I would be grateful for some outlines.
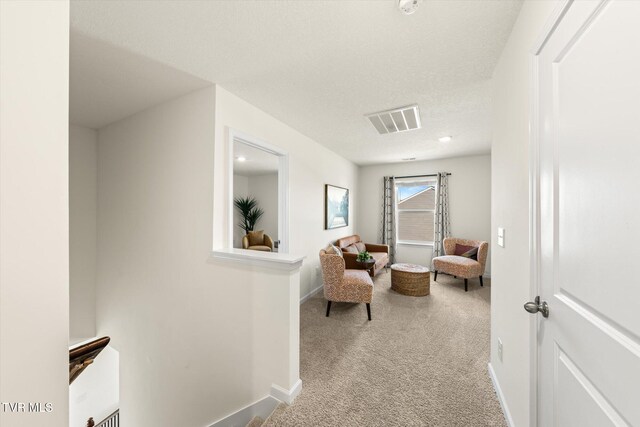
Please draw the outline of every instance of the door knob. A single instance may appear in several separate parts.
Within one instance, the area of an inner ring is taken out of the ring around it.
[[[524,309],[528,312],[534,314],[540,312],[546,319],[549,315],[549,308],[547,302],[545,301],[540,302],[540,297],[536,295],[534,302],[528,302],[524,304]]]

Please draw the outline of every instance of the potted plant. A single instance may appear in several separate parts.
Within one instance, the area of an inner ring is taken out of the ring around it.
[[[361,262],[365,262],[372,258],[367,250],[362,252],[359,252],[357,256],[356,257],[356,261]]]
[[[264,215],[264,209],[257,207],[257,200],[252,197],[240,197],[234,199],[234,205],[238,210],[242,217],[242,223],[237,225],[244,230],[246,235],[247,234],[255,229],[254,228],[259,219]]]

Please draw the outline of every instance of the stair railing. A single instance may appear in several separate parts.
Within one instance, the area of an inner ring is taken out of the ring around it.
[[[110,343],[110,337],[103,337],[69,350],[69,384],[71,384],[94,360],[97,355]]]
[[[119,409],[118,409],[108,416],[96,426],[93,420],[93,418],[89,418],[87,423],[87,427],[119,427]]]

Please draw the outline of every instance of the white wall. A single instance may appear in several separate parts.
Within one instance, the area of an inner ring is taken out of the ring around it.
[[[96,331],[95,322],[95,291],[96,269],[97,234],[96,224],[97,218],[97,131],[77,126],[70,126],[69,133],[69,250],[70,273],[69,290],[70,341],[74,342],[95,336]]]
[[[445,171],[452,173],[449,179],[451,226],[452,236],[473,239],[490,241],[491,165],[491,155],[484,155],[427,161],[408,162],[360,167],[359,188],[367,191],[360,191],[358,202],[358,224],[357,231],[365,242],[379,242],[381,230],[383,183],[383,176],[405,176],[435,173]],[[395,262],[406,262],[429,266],[433,248],[429,246],[398,245]],[[487,261],[486,275],[490,276],[491,264]],[[490,244],[490,254],[493,249]]]
[[[215,196],[214,213],[214,245],[222,248],[227,238],[226,220],[228,203],[226,169],[228,129],[231,128],[260,139],[287,151],[289,155],[290,211],[290,253],[307,255],[301,271],[301,295],[305,295],[322,285],[319,269],[319,250],[327,246],[329,242],[354,233],[358,188],[358,170],[357,166],[276,119],[222,88],[218,86],[216,94],[216,143],[214,192]],[[324,230],[324,184],[332,184],[350,189],[350,226],[332,230]]]
[[[0,402],[27,402],[52,404],[52,412],[16,413],[0,410],[0,425],[14,427],[38,425],[68,426],[69,240],[68,112],[69,74],[69,1],[1,1],[0,6],[0,143]]]
[[[205,426],[267,395],[273,384],[289,390],[298,378],[298,346],[289,335],[299,327],[289,315],[296,312],[289,302],[299,300],[298,274],[212,261],[213,209],[215,116],[216,90],[210,87],[162,104],[101,129],[98,133],[98,233],[97,322],[98,334],[112,337],[111,345],[120,353],[120,395],[122,424],[134,426]]]
[[[506,400],[506,404],[516,426],[529,426],[530,408],[530,324],[531,318],[522,308],[523,304],[533,297],[530,293],[529,262],[529,204],[528,195],[530,95],[529,79],[530,75],[530,51],[557,2],[551,1],[526,1],[523,6],[511,35],[494,72],[494,98],[492,158],[492,237],[497,235],[497,227],[505,227],[505,248],[498,248],[494,237],[491,241],[494,249],[492,253],[491,363]],[[497,341],[500,337],[503,343],[503,362],[498,359]]]
[[[87,425],[87,420],[92,416],[96,425],[119,408],[119,353],[110,346],[106,346],[90,366],[83,371],[69,387],[69,426],[76,426],[81,427]]]
[[[249,176],[248,183],[249,195],[255,197],[258,202],[258,206],[264,209],[265,213],[259,221],[255,230],[262,230],[274,240],[278,240],[278,174],[276,174],[256,175]]]

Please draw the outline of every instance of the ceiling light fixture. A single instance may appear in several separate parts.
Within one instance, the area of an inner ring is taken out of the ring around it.
[[[438,140],[443,143],[449,142],[453,139],[452,138],[451,136],[442,136],[444,137],[440,137]]]
[[[238,156],[237,158],[236,156],[236,160],[240,162],[242,162],[246,161],[246,158],[242,156]]]
[[[385,134],[402,132],[421,128],[421,124],[418,106],[416,105],[408,106],[365,115],[380,134]]]
[[[418,1],[420,0],[398,0],[398,7],[400,11],[406,15],[410,15],[414,13],[416,10],[418,6]]]

